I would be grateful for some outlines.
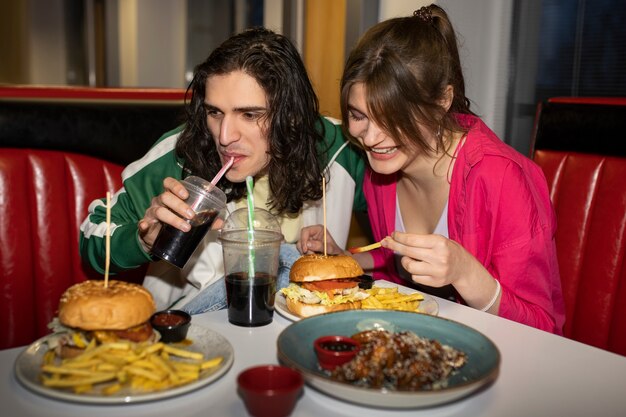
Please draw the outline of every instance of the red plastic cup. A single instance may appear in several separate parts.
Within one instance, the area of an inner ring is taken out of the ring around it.
[[[261,365],[244,370],[237,376],[238,392],[251,416],[258,417],[286,417],[291,414],[302,392],[304,381],[300,373],[288,367],[275,365]]]

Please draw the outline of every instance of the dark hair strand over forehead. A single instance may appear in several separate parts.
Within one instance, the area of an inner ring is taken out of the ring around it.
[[[194,77],[189,87],[192,93],[191,101],[187,107],[187,124],[177,143],[177,154],[190,171],[205,178],[212,178],[221,167],[218,151],[208,128],[204,106],[206,82],[210,77],[226,75],[236,71],[241,71],[254,78],[266,95],[268,111],[266,115],[270,160],[268,168],[272,208],[279,213],[288,212],[295,213],[301,208],[304,201],[321,199],[321,166],[316,147],[322,139],[319,120],[319,104],[303,63],[297,50],[288,38],[265,28],[251,28],[231,37],[214,50],[205,61],[195,68]],[[230,202],[246,195],[245,183],[230,183],[225,177],[219,184],[225,191]],[[296,181],[292,172],[303,173]]]
[[[423,139],[419,128],[420,124],[432,129],[443,128],[454,131],[462,130],[453,114],[464,113],[471,114],[469,101],[465,96],[465,88],[455,32],[445,11],[436,5],[430,5],[411,16],[391,19],[375,25],[366,32],[349,55],[341,82],[341,108],[344,127],[348,127],[348,100],[351,86],[360,83],[365,87],[368,111],[376,123],[398,142],[430,152],[435,150]],[[448,86],[453,88],[453,101],[448,111],[441,106]]]

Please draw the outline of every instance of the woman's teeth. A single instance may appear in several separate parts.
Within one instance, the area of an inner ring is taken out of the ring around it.
[[[398,148],[396,147],[391,147],[389,148],[370,148],[370,151],[374,153],[381,154],[389,154],[393,152]]]

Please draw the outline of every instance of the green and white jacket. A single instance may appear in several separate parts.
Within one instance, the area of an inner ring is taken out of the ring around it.
[[[142,218],[152,199],[163,192],[162,180],[167,176],[182,180],[187,175],[175,153],[175,144],[184,127],[180,127],[164,134],[142,158],[128,165],[122,173],[123,187],[114,194],[111,200],[111,253],[110,268],[111,272],[134,268],[153,260],[138,236],[137,222]],[[323,117],[328,159],[327,167],[330,171],[330,179],[326,187],[327,228],[339,246],[345,247],[349,230],[352,210],[367,210],[362,190],[365,161],[346,141],[337,120]],[[182,271],[162,261],[151,263],[143,285],[151,291],[159,308],[164,308],[184,297],[175,307],[180,307],[188,302],[200,291],[224,275],[221,247],[217,241],[217,232],[211,230]],[[81,256],[100,272],[104,272],[105,257],[106,199],[97,199],[90,204],[88,216],[80,226],[80,246]],[[323,223],[322,200],[306,202],[302,210],[303,226]],[[228,204],[228,211],[234,211],[234,201]]]

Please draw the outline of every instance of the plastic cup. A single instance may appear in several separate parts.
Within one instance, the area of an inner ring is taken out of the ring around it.
[[[219,237],[223,250],[226,292],[227,296],[228,319],[232,324],[249,327],[263,326],[272,322],[273,318],[279,259],[280,245],[283,239],[279,224],[275,217],[265,210],[259,208],[255,208],[254,240],[250,242],[247,224],[247,209],[240,209],[233,212],[226,220]],[[254,276],[250,272],[251,262],[254,269]]]
[[[152,254],[179,268],[183,268],[216,219],[224,216],[226,209],[226,196],[221,190],[202,178],[190,176],[181,182],[188,191],[189,196],[185,201],[197,215],[191,220],[186,220],[191,226],[191,230],[187,232],[182,231],[168,224],[163,224],[151,250]]]

